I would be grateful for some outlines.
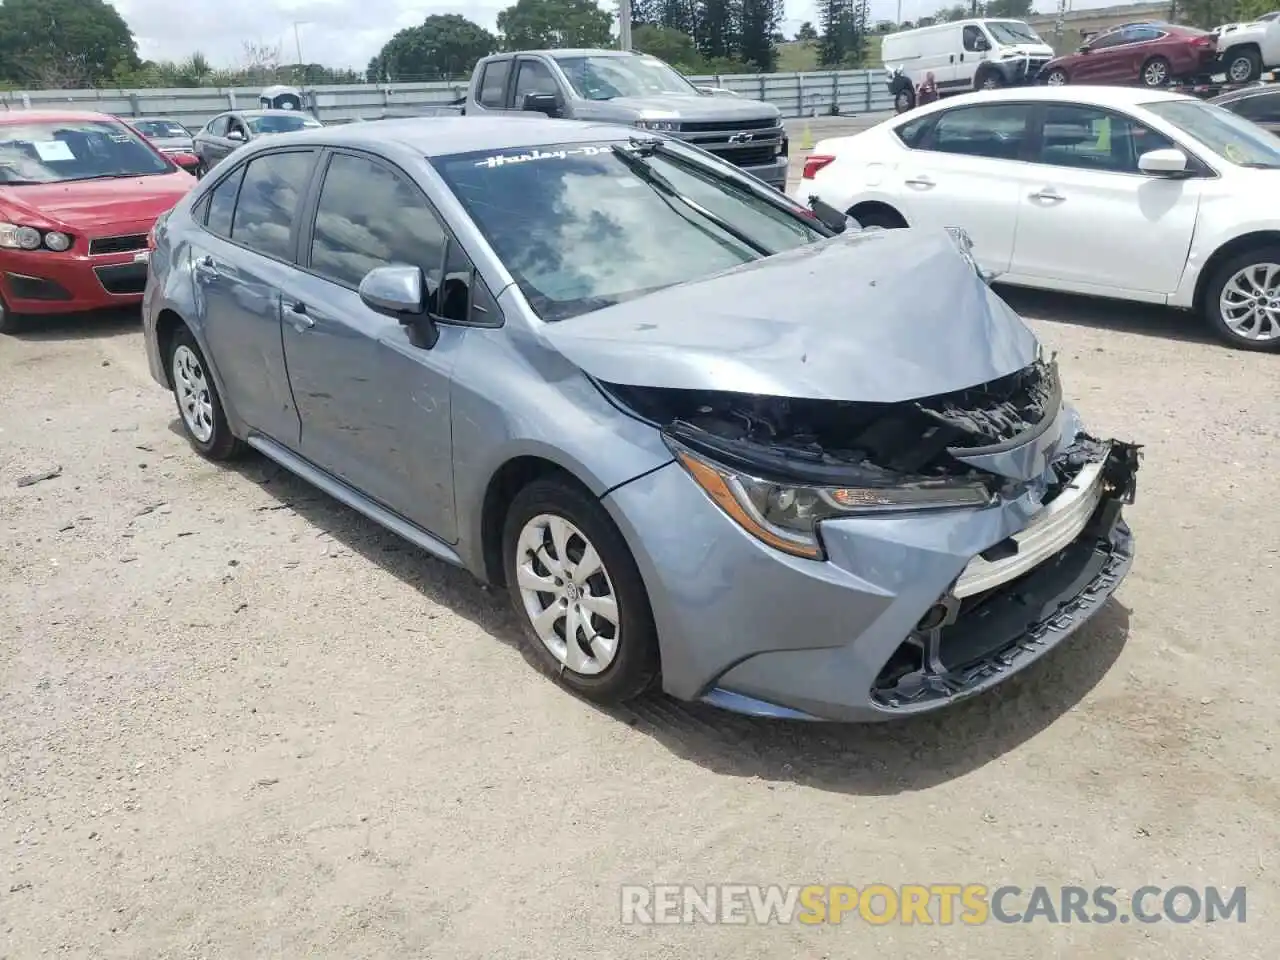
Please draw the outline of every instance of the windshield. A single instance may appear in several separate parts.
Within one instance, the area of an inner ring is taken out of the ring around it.
[[[552,145],[516,150],[449,155],[432,161],[508,269],[535,310],[545,320],[562,320],[675,284],[703,277],[820,239],[826,234],[783,195],[771,202],[717,176],[683,148],[671,146],[683,156],[631,152],[621,157],[610,143]],[[671,187],[710,213],[707,217],[663,189]]]
[[[133,121],[132,126],[143,135],[149,138],[189,138],[191,134],[183,126],[172,120],[163,120],[147,119]]]
[[[172,172],[174,167],[124,124],[110,121],[82,120],[0,124],[0,184],[50,183],[113,177],[147,176]]]
[[[1031,43],[1040,45],[1044,42],[1028,24],[1018,21],[987,21],[985,25],[996,41],[1001,44],[1012,45]]]
[[[268,134],[294,132],[299,130],[322,127],[321,123],[313,118],[297,114],[284,114],[280,115],[263,115],[246,118],[246,123],[254,134]]]
[[[670,66],[655,57],[641,56],[590,56],[556,57],[557,62],[578,95],[590,100],[608,100],[617,97],[636,97],[654,95],[698,95],[696,88]]]
[[[1199,101],[1178,100],[1144,104],[1147,110],[1176,127],[1227,161],[1240,166],[1280,169],[1280,139],[1260,127],[1219,106]]]

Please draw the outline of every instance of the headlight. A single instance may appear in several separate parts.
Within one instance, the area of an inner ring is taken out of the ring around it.
[[[71,239],[67,234],[57,231],[49,231],[44,236],[44,243],[51,251],[60,252],[67,250],[71,245]]]
[[[635,125],[643,129],[665,132],[673,132],[679,129],[678,122],[670,120],[638,120]]]
[[[896,486],[818,487],[777,483],[763,480],[713,462],[675,442],[667,440],[676,457],[699,486],[726,513],[748,532],[771,547],[796,556],[818,560],[826,557],[818,535],[818,523],[828,519],[888,512],[982,507],[990,503],[991,495],[982,483],[929,480],[905,483]]]
[[[42,236],[39,230],[31,227],[7,223],[0,223],[0,247],[6,247],[12,249],[35,250],[42,244]]]

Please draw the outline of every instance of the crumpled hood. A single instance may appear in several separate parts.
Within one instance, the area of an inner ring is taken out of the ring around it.
[[[904,229],[845,234],[707,278],[671,287],[640,298],[545,326],[546,339],[568,360],[602,381],[632,386],[725,391],[785,397],[865,402],[897,402],[976,386],[1022,369],[1036,360],[1039,342],[1016,314],[979,277],[946,231]]]

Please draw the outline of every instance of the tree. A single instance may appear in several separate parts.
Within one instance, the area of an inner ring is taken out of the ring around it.
[[[478,60],[494,52],[498,46],[497,38],[487,30],[458,14],[428,15],[420,25],[400,30],[389,40],[369,63],[367,75],[371,81],[406,79],[439,80],[468,76]]]
[[[5,0],[0,6],[0,77],[15,84],[61,87],[76,87],[107,80],[120,71],[136,69],[140,64],[133,34],[114,6],[104,0]]]
[[[997,18],[1024,19],[1032,14],[1032,0],[989,0],[983,6],[983,16]],[[1270,0],[1266,0],[1269,4]]]
[[[935,22],[953,22],[965,19],[970,16],[969,7],[963,4],[958,3],[950,7],[939,10],[934,16]]]
[[[691,36],[673,28],[645,23],[634,27],[632,33],[632,48],[656,57],[670,64],[685,74],[695,74],[702,71],[703,63]]]
[[[819,39],[817,31],[811,22],[805,21],[801,25],[795,36],[796,41],[800,42],[809,43],[815,42]]]
[[[739,46],[742,26],[740,3],[735,0],[698,0],[694,38],[700,52],[708,58],[722,58],[731,56]]]
[[[517,0],[516,4],[497,13],[497,28],[503,36],[503,45],[506,50],[576,47],[610,47],[614,43],[612,32],[613,16],[591,0]]]
[[[777,51],[774,35],[783,15],[782,0],[740,0],[740,38],[739,50],[741,58],[761,72],[770,72],[776,67]]]

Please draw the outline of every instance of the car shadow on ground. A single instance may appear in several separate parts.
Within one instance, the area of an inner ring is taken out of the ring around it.
[[[1198,313],[1168,307],[1004,286],[996,282],[995,291],[1020,315],[1045,321],[1136,334],[1164,339],[1223,346]]]
[[[18,339],[36,341],[82,340],[111,337],[141,330],[141,316],[139,308],[135,307],[80,313],[25,317],[21,329],[11,335]]]
[[[659,743],[675,755],[720,774],[799,784],[833,792],[867,795],[889,795],[926,789],[976,770],[1026,742],[1080,702],[1098,684],[1118,659],[1128,638],[1129,610],[1112,598],[1091,620],[1059,647],[994,690],[934,714],[889,723],[857,725],[767,720],[742,716],[652,693],[619,707],[596,709]],[[267,509],[291,509],[339,543],[417,590],[426,600],[445,607],[520,651],[534,672],[540,668],[524,649],[505,591],[482,586],[470,574],[435,559],[259,455],[255,454],[233,466],[246,480],[258,484],[277,501]],[[181,436],[181,427],[175,417],[170,428]],[[540,682],[541,672],[530,673],[530,682]]]

